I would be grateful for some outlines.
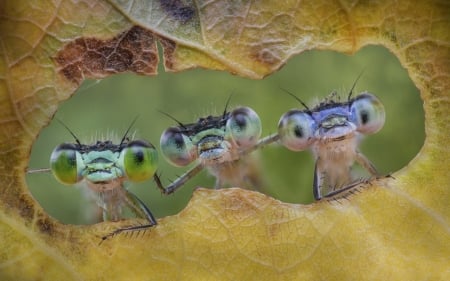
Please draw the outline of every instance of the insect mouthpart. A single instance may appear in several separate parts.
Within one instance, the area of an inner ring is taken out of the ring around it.
[[[350,122],[346,116],[338,115],[331,115],[324,120],[319,124],[319,128],[317,132],[319,139],[323,139],[335,141],[339,141],[343,140],[353,134],[356,130],[356,126],[351,122]]]
[[[103,157],[99,157],[94,159],[89,163],[87,164],[92,164],[96,165],[94,164],[104,165],[108,165],[109,162],[110,165],[109,166],[113,165],[112,164],[111,160],[108,159]]]
[[[104,169],[96,168],[89,168],[87,172],[88,173],[88,177],[89,175],[98,174],[111,174],[112,172],[110,167],[106,168],[102,168]]]
[[[346,139],[346,138],[345,134],[344,136],[337,137],[332,140],[334,141],[342,141]]]
[[[209,161],[218,162],[222,162],[225,155],[229,150],[227,145],[226,145],[222,136],[209,135],[204,137],[199,141],[197,145],[199,158],[204,161],[211,162]]]
[[[107,159],[102,158],[98,158],[89,163],[86,165],[85,176],[88,181],[95,183],[97,183],[111,180],[115,178],[123,176],[122,172],[119,168],[115,167],[113,163]]]
[[[347,125],[348,120],[346,116],[338,115],[331,115],[320,123],[320,127],[327,129],[330,129],[337,126],[343,126]]]

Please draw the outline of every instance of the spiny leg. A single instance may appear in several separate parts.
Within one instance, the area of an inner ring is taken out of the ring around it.
[[[324,198],[328,198],[336,196],[338,194],[340,194],[348,191],[356,187],[361,184],[361,181],[356,181],[352,183],[351,183],[344,187],[340,189],[332,191],[327,194],[322,197]]]
[[[125,189],[126,193],[126,201],[125,201],[130,208],[137,216],[141,217],[145,217],[149,222],[148,224],[131,226],[127,227],[120,228],[102,237],[102,241],[119,234],[123,232],[129,232],[145,230],[158,224],[150,210],[147,207],[138,197],[131,192]]]
[[[136,195],[131,192],[127,190],[126,191],[127,204],[129,204],[134,213],[139,217],[144,217],[150,222],[150,226],[156,225],[157,224],[156,220],[149,209]]]
[[[374,165],[371,163],[369,159],[360,152],[356,151],[355,157],[355,161],[360,165],[366,169],[372,176],[376,177],[380,176],[376,169]],[[356,187],[360,184],[365,182],[366,183],[369,181],[361,180],[357,180],[348,184],[342,188],[329,193],[325,196],[323,197],[333,197],[341,193],[347,192],[348,191]]]
[[[368,158],[358,151],[356,151],[355,159],[357,163],[361,165],[363,167],[373,176],[378,177],[379,175],[374,165],[372,164]]]
[[[203,170],[203,166],[199,163],[188,171],[178,178],[168,186],[165,189],[162,185],[160,181],[158,182],[157,180],[157,185],[161,192],[166,195],[170,194],[174,192],[183,185],[191,178],[195,176],[197,174],[202,170]]]

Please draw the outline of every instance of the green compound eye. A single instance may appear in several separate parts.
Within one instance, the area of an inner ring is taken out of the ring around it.
[[[231,115],[226,124],[227,130],[231,135],[234,140],[239,147],[246,148],[256,144],[261,134],[261,122],[259,116],[251,108],[245,107],[239,107],[232,111]]]
[[[53,151],[51,155],[50,162],[51,171],[57,180],[64,184],[71,185],[77,183],[81,178],[79,175],[77,161],[80,156],[75,145],[69,143],[65,143],[56,147]]]
[[[176,127],[170,127],[163,132],[160,139],[160,143],[161,149],[163,154],[170,163],[176,166],[185,166],[192,162],[192,161],[196,159],[195,148],[190,139],[180,131],[180,129]]]
[[[127,176],[130,181],[137,182],[141,182],[146,180],[152,177],[156,171],[158,159],[158,155],[156,150],[153,145],[149,143],[142,140],[135,140],[130,142],[126,148],[122,151],[123,157],[123,167]]]
[[[351,119],[356,125],[358,131],[364,134],[372,134],[377,132],[383,127],[385,120],[385,112],[384,107],[380,100],[375,96],[369,93],[365,93],[356,97],[352,102],[350,110],[351,110]]]

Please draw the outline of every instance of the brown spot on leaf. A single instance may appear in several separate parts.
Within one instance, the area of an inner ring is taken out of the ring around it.
[[[55,60],[61,68],[60,73],[69,80],[78,84],[82,82],[83,78],[101,78],[112,74],[130,71],[140,74],[147,75],[152,75],[156,74],[158,62],[157,48],[155,40],[156,36],[150,31],[138,26],[134,26],[128,30],[109,40],[102,40],[95,38],[79,38],[74,41],[67,44],[56,56]]]
[[[37,226],[41,233],[45,233],[46,234],[51,235],[55,232],[54,231],[55,226],[53,221],[52,221],[47,217],[42,217],[37,220]]]
[[[165,38],[160,38],[160,42],[163,48],[164,65],[166,69],[170,70],[173,69],[174,60],[173,55],[175,51],[176,45],[177,44],[173,41]]]
[[[276,65],[280,63],[281,59],[275,52],[275,51],[269,48],[259,48],[259,47],[254,49],[250,56],[253,59],[259,62],[268,66],[271,66]]]
[[[33,219],[35,210],[34,209],[34,202],[32,202],[28,196],[23,196],[23,195],[19,197],[19,201],[20,213],[21,216],[28,221],[32,221]]]

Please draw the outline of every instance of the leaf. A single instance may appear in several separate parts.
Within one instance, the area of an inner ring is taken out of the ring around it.
[[[0,168],[0,236],[0,276],[2,280],[112,280],[173,279],[206,280],[210,279],[265,280],[323,279],[330,280],[450,280],[450,231],[450,188],[448,137],[450,132],[449,112],[450,104],[450,23],[448,3],[437,1],[418,3],[414,1],[310,1],[259,2],[243,1],[88,1],[34,2],[15,0],[0,3]],[[368,44],[383,44],[396,55],[420,90],[424,104],[427,136],[422,150],[408,166],[387,178],[362,186],[350,198],[307,205],[285,204],[261,194],[234,188],[217,191],[198,189],[187,207],[177,215],[161,219],[157,227],[135,238],[119,236],[98,245],[102,235],[130,221],[82,226],[64,225],[50,218],[32,198],[26,185],[24,173],[33,141],[55,112],[60,102],[72,94],[84,78],[99,78],[125,71],[155,75],[158,63],[158,44],[163,49],[165,70],[177,71],[198,67],[228,71],[246,77],[259,79],[277,70],[293,55],[309,49],[325,49],[351,53]]]

